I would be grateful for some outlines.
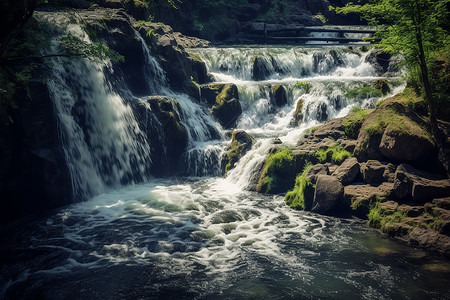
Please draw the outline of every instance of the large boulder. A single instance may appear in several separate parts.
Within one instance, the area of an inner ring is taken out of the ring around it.
[[[339,204],[343,197],[344,192],[344,188],[337,178],[327,175],[320,175],[317,179],[314,198],[311,211],[317,213],[322,214],[326,214],[331,212],[332,208]]]
[[[356,158],[352,157],[347,159],[336,169],[332,175],[338,179],[344,186],[350,184],[356,178],[360,171],[360,166]]]
[[[233,168],[234,168],[238,160],[248,152],[251,148],[254,140],[249,134],[242,130],[238,130],[233,132],[232,137],[232,141],[230,146],[227,152],[224,156],[222,161],[222,165],[225,169],[225,172],[227,172]]]
[[[203,102],[207,104],[212,114],[221,125],[226,129],[234,127],[238,118],[242,113],[242,109],[239,100],[239,96],[237,86],[234,84],[213,84],[203,85],[200,87],[201,93],[201,98]]]
[[[394,162],[407,163],[425,169],[434,170],[437,166],[437,151],[432,141],[430,132],[426,131],[428,124],[413,110],[409,107],[406,96],[399,94],[384,101],[373,111],[369,114],[363,123],[359,133],[355,151],[355,155],[361,161],[373,159],[382,161],[387,159]]]
[[[310,167],[306,174],[306,179],[307,177],[308,181],[314,184],[316,184],[318,176],[323,175],[329,175],[329,171],[328,166],[327,166],[323,164],[317,164]]]

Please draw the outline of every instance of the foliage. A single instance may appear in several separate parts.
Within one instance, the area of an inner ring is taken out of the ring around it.
[[[317,14],[313,17],[319,20],[324,24],[328,22],[328,19],[321,13],[319,13]]]
[[[331,147],[329,147],[325,149],[320,149],[316,151],[315,155],[317,159],[320,163],[331,162],[336,164],[340,164],[346,159],[352,156],[349,152],[342,148],[343,147],[339,144],[337,143]]]
[[[450,34],[448,28],[449,10],[450,0],[368,0],[361,4],[348,3],[345,7],[333,8],[336,12],[345,14],[350,13],[360,13],[372,25],[378,26],[379,30],[374,38],[381,38],[379,45],[384,52],[401,54],[404,58],[411,75],[412,81],[417,83],[418,88],[426,97],[430,113],[429,117],[433,135],[439,148],[442,149],[445,138],[439,130],[436,119],[437,111],[436,105],[439,98],[437,94],[442,78],[433,77],[432,71],[436,58],[436,53],[443,51],[448,51],[450,44]]]
[[[67,35],[59,38],[60,45],[63,49],[63,53],[58,54],[62,56],[73,57],[80,57],[89,59],[94,60],[100,60],[109,59],[113,62],[124,62],[124,57],[100,42],[89,43],[84,41],[77,37],[72,35]]]
[[[305,167],[303,172],[297,176],[295,183],[294,189],[290,191],[286,194],[285,199],[286,204],[290,206],[291,208],[305,210],[305,199],[308,195],[309,190],[311,190],[313,186],[311,182],[310,183],[306,176],[312,165],[308,163]]]
[[[376,97],[380,97],[383,95],[381,91],[381,90],[371,87],[369,87],[365,86],[367,87],[353,89],[349,91],[344,95],[346,98],[353,99],[366,99]]]
[[[367,117],[369,113],[369,110],[364,110],[358,107],[353,107],[348,115],[343,120],[342,124],[344,128],[344,131],[348,137],[352,138],[356,138],[363,123]]]

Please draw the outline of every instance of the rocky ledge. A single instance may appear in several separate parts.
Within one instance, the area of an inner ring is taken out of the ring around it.
[[[331,120],[319,127],[310,129],[294,148],[288,148],[278,145],[271,150],[253,185],[257,191],[265,193],[286,193],[286,203],[293,208],[307,210],[315,213],[347,217],[352,216],[368,220],[368,224],[391,236],[413,245],[450,254],[450,180],[446,174],[447,166],[442,166],[438,159],[437,150],[429,131],[427,119],[413,109],[422,99],[416,96],[409,88],[404,93],[385,100],[377,104],[377,108],[371,110],[353,109],[347,117]],[[439,125],[448,138],[450,124],[441,120]]]

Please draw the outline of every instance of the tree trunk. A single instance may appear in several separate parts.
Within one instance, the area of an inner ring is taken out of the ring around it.
[[[422,83],[424,87],[429,108],[430,112],[429,116],[431,129],[435,140],[436,145],[438,149],[438,159],[442,164],[446,171],[448,176],[450,177],[450,168],[449,170],[450,163],[447,151],[445,147],[444,137],[439,129],[437,122],[436,113],[436,107],[428,74],[428,69],[425,57],[425,53],[423,47],[421,36],[419,31],[416,36],[419,48],[419,64],[421,71],[421,75]]]

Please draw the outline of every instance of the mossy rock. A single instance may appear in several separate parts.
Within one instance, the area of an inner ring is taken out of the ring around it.
[[[359,131],[361,127],[368,115],[370,111],[368,110],[364,110],[358,107],[354,107],[346,117],[344,117],[342,121],[342,125],[344,129],[346,135],[350,138],[356,139],[358,137]]]
[[[225,155],[223,159],[222,164],[225,168],[225,173],[234,168],[238,160],[247,153],[247,151],[251,149],[254,139],[248,134],[244,130],[233,131],[232,137],[232,141],[229,149]]]
[[[435,147],[426,121],[408,107],[408,98],[403,94],[399,94],[384,101],[373,111],[367,116],[363,123],[359,132],[357,145],[354,154],[361,160],[366,160],[371,159],[382,160],[387,158],[393,161],[410,163],[414,165],[425,166],[428,164],[435,166],[436,157],[435,153]]]
[[[278,149],[274,148],[269,155],[266,160],[261,176],[260,176],[256,190],[263,193],[272,194],[283,193],[293,188],[297,174],[301,173],[307,164],[316,162],[315,156],[307,152],[293,151],[290,149]]]
[[[385,79],[379,79],[375,81],[373,85],[374,88],[381,91],[383,95],[386,95],[391,92],[391,89],[387,80]]]
[[[228,129],[234,127],[238,118],[242,113],[242,108],[239,101],[239,95],[237,87],[235,84],[222,84],[218,83],[216,84],[209,84],[200,86],[201,96],[202,101],[208,106],[210,111],[215,118],[224,128]]]
[[[302,113],[303,105],[305,100],[301,98],[297,101],[296,108],[296,110],[294,114],[293,121],[292,119],[291,125],[295,127],[298,126],[300,126],[303,120],[303,111]]]

